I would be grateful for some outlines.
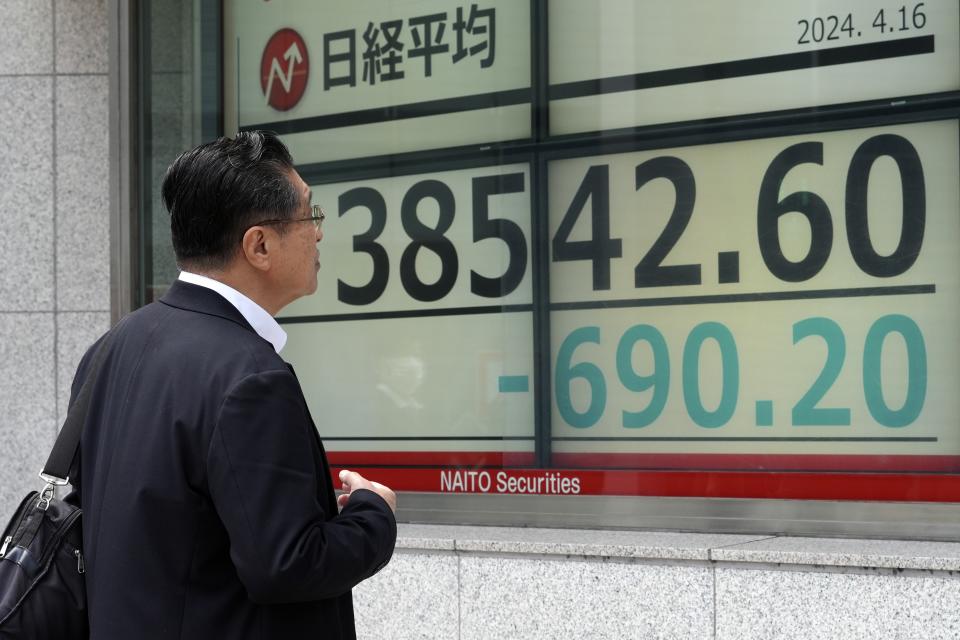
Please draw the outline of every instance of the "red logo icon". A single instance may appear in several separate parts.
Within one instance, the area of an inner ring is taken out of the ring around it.
[[[268,41],[263,52],[261,62],[261,86],[268,104],[276,110],[286,111],[294,107],[303,96],[307,83],[309,67],[309,59],[307,49],[303,39],[294,29],[285,28],[276,32]]]

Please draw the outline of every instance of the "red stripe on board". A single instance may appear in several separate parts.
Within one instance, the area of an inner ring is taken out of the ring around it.
[[[486,470],[368,468],[363,470],[363,475],[400,491],[556,495],[598,495],[822,500],[944,502],[960,502],[960,475],[917,475],[905,474],[765,472],[611,471],[568,469]],[[331,470],[335,479],[340,468]]]
[[[960,473],[960,456],[932,455],[864,455],[782,454],[672,454],[644,453],[555,453],[552,457],[555,466],[579,468],[611,468],[695,470],[699,469],[734,470],[833,471],[883,471]]]
[[[795,471],[877,472],[882,471],[909,473],[960,473],[960,456],[907,455],[738,454],[608,453],[554,453],[552,459],[555,466],[563,468],[661,470],[666,469],[685,470]],[[535,454],[530,452],[382,451],[337,451],[327,453],[330,464],[345,466],[400,466],[471,467],[529,467],[535,464]]]

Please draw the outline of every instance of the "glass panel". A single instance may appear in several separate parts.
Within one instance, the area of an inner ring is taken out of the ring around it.
[[[554,364],[553,461],[559,467],[880,471],[960,471],[960,441],[955,418],[960,408],[954,384],[960,374],[960,259],[955,249],[960,239],[960,193],[957,182],[960,132],[953,120],[557,160],[550,165],[551,303],[552,356]]]
[[[531,3],[503,0],[455,5],[437,0],[386,3],[367,0],[317,9],[316,2],[291,0],[282,4],[235,2],[225,3],[225,115],[228,130],[269,129],[280,133],[313,191],[313,201],[327,209],[317,294],[292,303],[279,317],[290,335],[285,355],[296,369],[334,465],[406,469],[396,487],[409,490],[412,483],[438,484],[442,469],[528,466],[534,463],[533,303],[531,257],[532,214],[529,163],[481,153],[504,141],[529,140],[532,132],[530,35]],[[431,150],[471,146],[451,166],[437,161]]]
[[[266,127],[280,133],[326,214],[318,292],[289,306],[279,318],[290,336],[284,355],[295,366],[334,467],[357,466],[399,490],[461,493],[959,501],[960,256],[960,4],[948,2],[875,6],[844,0],[822,10],[811,4],[734,0],[715,10],[692,0],[672,2],[551,0],[463,2],[413,0],[318,3],[309,0],[239,1],[218,1],[142,3],[144,43],[144,298],[151,301],[175,276],[167,220],[158,198],[159,179],[175,154],[219,133]]]
[[[142,249],[140,302],[147,303],[159,298],[178,274],[170,238],[169,219],[160,197],[160,186],[167,166],[183,151],[219,135],[220,110],[217,71],[219,64],[218,9],[216,0],[149,0],[139,4],[141,54],[140,67],[142,81],[140,106],[141,138],[141,200],[144,240]]]

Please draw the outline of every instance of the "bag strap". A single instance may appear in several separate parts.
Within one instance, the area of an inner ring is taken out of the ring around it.
[[[87,415],[93,386],[98,376],[115,333],[111,330],[104,338],[94,354],[88,373],[78,394],[68,412],[67,416],[41,473],[39,477],[49,484],[61,486],[69,483],[69,468],[78,448],[83,424]]]

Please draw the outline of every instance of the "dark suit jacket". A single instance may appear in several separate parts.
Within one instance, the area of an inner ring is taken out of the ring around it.
[[[95,385],[78,455],[70,477],[81,506],[92,640],[169,639],[283,640],[355,637],[350,588],[385,566],[394,548],[397,524],[386,502],[372,491],[356,490],[339,516],[325,454],[295,375],[291,369],[224,298],[205,288],[177,281],[164,298],[129,315],[119,325]],[[88,370],[93,347],[82,360],[72,389],[75,396]]]

